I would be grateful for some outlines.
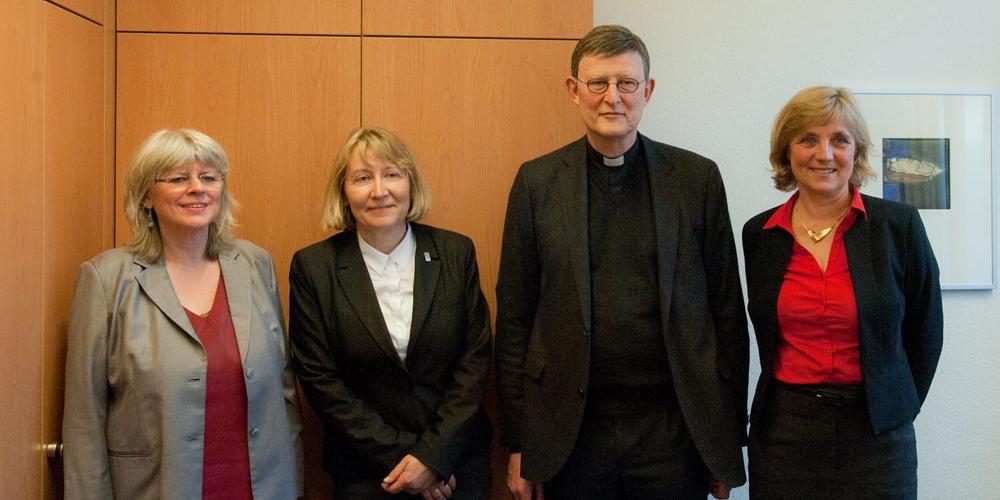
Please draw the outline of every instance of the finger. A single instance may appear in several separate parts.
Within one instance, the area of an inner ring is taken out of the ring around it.
[[[454,475],[451,475],[447,483],[449,487],[454,491],[457,487],[457,483]]]
[[[544,500],[544,488],[543,483],[539,482],[534,485],[533,491],[534,489],[534,496],[535,500]]]
[[[437,488],[445,498],[450,498],[453,493],[452,487],[448,484],[443,482],[439,484],[438,483]]]
[[[420,496],[421,496],[423,500],[433,500],[433,496],[429,490],[425,490],[420,492]]]
[[[389,473],[386,477],[382,480],[383,484],[391,484],[395,482],[405,469],[406,465],[404,461],[400,461]]]

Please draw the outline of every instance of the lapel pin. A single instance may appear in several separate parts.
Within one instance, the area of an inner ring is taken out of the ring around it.
[[[426,251],[422,254],[424,254],[424,258],[426,262],[430,262],[431,260],[431,258],[428,251],[427,253]]]

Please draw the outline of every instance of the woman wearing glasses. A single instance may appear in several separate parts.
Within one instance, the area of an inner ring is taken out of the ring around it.
[[[232,237],[234,198],[227,188],[228,162],[224,150],[210,137],[191,129],[157,131],[140,146],[125,177],[125,213],[133,235],[127,247],[101,253],[81,266],[69,323],[64,421],[65,461],[65,494],[68,499],[291,499],[301,493],[297,403],[293,377],[289,369],[281,309],[272,259],[263,249]]]
[[[487,306],[481,291],[474,247],[468,237],[414,222],[429,210],[429,196],[409,148],[391,132],[378,128],[362,128],[351,135],[338,154],[327,188],[323,224],[342,232],[299,251],[293,259],[290,275],[290,334],[295,368],[306,396],[326,430],[324,467],[334,478],[335,499],[389,499],[411,494],[428,499],[486,499],[489,495],[488,451],[491,428],[481,406],[490,360],[490,330]]]

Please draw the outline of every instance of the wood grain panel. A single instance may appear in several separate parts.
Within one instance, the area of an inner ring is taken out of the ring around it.
[[[557,148],[582,135],[582,124],[563,86],[574,41],[475,40],[364,38],[362,124],[384,126],[400,135],[413,149],[423,175],[432,191],[432,208],[425,222],[469,235],[475,242],[483,289],[490,303],[491,317],[495,317],[495,291],[503,225],[509,189],[520,163]],[[504,482],[505,466],[502,452],[495,443],[493,450],[493,499],[508,499]],[[497,415],[491,390],[486,404],[492,415]]]
[[[0,285],[0,361],[0,490],[4,498],[37,499],[42,461],[39,450],[42,383],[41,361],[42,357],[42,196],[42,102],[43,6],[39,0],[13,0],[5,3],[0,21],[0,94],[0,183]]]
[[[557,38],[570,39],[582,37],[592,26],[593,6],[592,0],[480,0],[476,1],[460,0],[364,0],[363,5],[363,34],[368,35],[403,35],[451,37],[462,36],[515,38]]]
[[[105,150],[106,101],[104,80],[108,68],[105,62],[105,27],[46,2],[44,10],[44,148],[45,152],[43,165],[44,297],[42,308],[44,340],[43,354],[44,386],[42,398],[42,442],[60,442],[61,435],[67,319],[74,292],[74,280],[80,263],[110,246],[109,232],[114,220],[105,203],[113,194],[112,164]],[[59,497],[62,490],[61,463],[54,461],[51,468],[43,466],[42,497],[47,498]]]
[[[105,10],[106,0],[48,0],[97,23],[103,25],[105,22]],[[109,8],[114,8],[113,2]]]
[[[384,126],[398,133],[414,150],[423,174],[432,189],[433,207],[426,221],[470,235],[476,243],[484,289],[492,306],[507,195],[517,169],[522,162],[556,148],[582,135],[582,126],[563,85],[574,41],[553,41],[414,39],[364,38],[363,124]]]
[[[287,312],[287,275],[292,252],[326,236],[320,229],[320,214],[327,173],[342,140],[360,124],[360,42],[359,38],[121,34],[118,47],[117,152],[117,200],[122,200],[122,185],[125,169],[137,145],[150,133],[161,128],[193,127],[208,133],[227,149],[232,167],[230,188],[243,206],[236,215],[241,225],[237,234],[266,248],[275,258],[283,302]],[[320,468],[321,429],[307,410],[307,488],[313,498],[329,498],[329,481]],[[119,245],[127,241],[127,227],[119,205],[116,233]],[[192,54],[213,63],[208,72],[191,63]]]
[[[118,0],[117,29],[124,31],[223,33],[325,34],[334,35],[356,35],[360,33],[361,19],[361,0],[131,0]]]

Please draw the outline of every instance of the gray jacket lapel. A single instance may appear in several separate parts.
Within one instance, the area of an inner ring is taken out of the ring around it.
[[[567,182],[563,184],[563,196],[566,213],[568,245],[572,254],[573,267],[585,329],[591,332],[591,284],[589,246],[588,202],[588,183],[586,147],[586,140],[584,136],[568,153],[564,158]]]
[[[238,250],[234,248],[223,252],[219,256],[220,267],[225,284],[229,307],[241,357],[245,361],[247,357],[250,339],[252,304],[251,292],[252,288],[251,277],[248,260],[242,257]]]
[[[137,258],[133,261],[144,269],[136,276],[140,286],[150,299],[163,313],[166,317],[195,341],[201,343],[180,303],[174,290],[162,258],[152,263],[146,262]]]

